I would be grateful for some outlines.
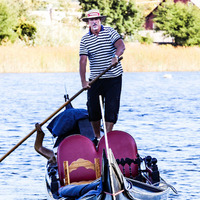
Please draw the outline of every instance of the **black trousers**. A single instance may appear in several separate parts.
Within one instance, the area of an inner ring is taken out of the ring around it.
[[[111,122],[115,124],[117,122],[119,109],[120,105],[120,100],[122,84],[122,75],[115,78],[109,78],[99,79],[95,82],[93,84],[89,90],[88,91],[88,101],[87,103],[89,115],[89,120],[92,121],[97,121],[101,119],[101,111],[99,101],[99,95],[101,95],[102,96],[105,107],[104,106],[105,114],[105,121],[107,122]]]

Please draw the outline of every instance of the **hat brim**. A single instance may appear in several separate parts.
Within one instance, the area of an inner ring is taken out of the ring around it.
[[[88,22],[88,20],[92,18],[92,19],[96,18],[100,18],[102,22],[103,21],[105,20],[107,16],[98,16],[94,17],[95,16],[87,18],[82,18],[82,21],[87,22]]]

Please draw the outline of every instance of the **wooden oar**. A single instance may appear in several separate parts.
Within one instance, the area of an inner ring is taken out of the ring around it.
[[[40,122],[40,126],[42,126],[55,115],[62,109],[72,101],[78,96],[85,90],[88,90],[85,88],[83,88],[79,91],[66,102],[59,108],[46,119],[41,123]],[[0,163],[1,162],[9,155],[18,147],[32,135],[36,130],[36,128],[34,129],[25,137],[20,141],[9,151],[0,159]],[[91,81],[90,81],[89,85],[91,85],[103,75],[113,67],[116,65],[110,65],[109,67],[100,74],[94,79]],[[122,60],[123,58],[124,57],[120,57],[118,61]]]

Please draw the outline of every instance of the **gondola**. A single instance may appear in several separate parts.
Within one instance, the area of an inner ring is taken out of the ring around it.
[[[165,182],[161,177],[158,168],[157,159],[150,156],[143,158],[138,154],[136,142],[131,135],[123,131],[113,131],[106,133],[109,149],[106,145],[106,140],[105,135],[97,142],[93,139],[95,138],[89,121],[86,114],[80,113],[85,110],[68,107],[67,109],[53,119],[47,128],[54,134],[55,126],[59,127],[59,120],[63,122],[61,126],[65,126],[65,121],[63,117],[69,114],[76,122],[73,122],[73,126],[70,131],[69,128],[60,128],[56,135],[53,135],[58,138],[55,143],[57,162],[53,163],[48,162],[46,168],[46,175],[45,177],[47,190],[49,195],[52,199],[79,200],[114,200],[137,199],[150,200],[167,199],[169,194],[170,188],[177,192],[173,187]],[[58,133],[59,131],[63,132],[65,129],[65,134]]]

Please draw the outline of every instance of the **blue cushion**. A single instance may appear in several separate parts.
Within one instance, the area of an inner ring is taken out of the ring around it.
[[[67,185],[63,187],[59,188],[59,195],[62,197],[71,197],[78,198],[82,196],[90,191],[96,190],[94,191],[96,191],[99,184],[99,182],[94,182],[94,183],[78,185]]]
[[[59,114],[51,121],[47,127],[49,131],[53,134],[54,137],[59,136],[66,134],[76,128],[77,125],[78,127],[78,120],[88,118],[88,114],[87,110],[83,109],[78,109],[70,108],[63,111],[63,112]]]

